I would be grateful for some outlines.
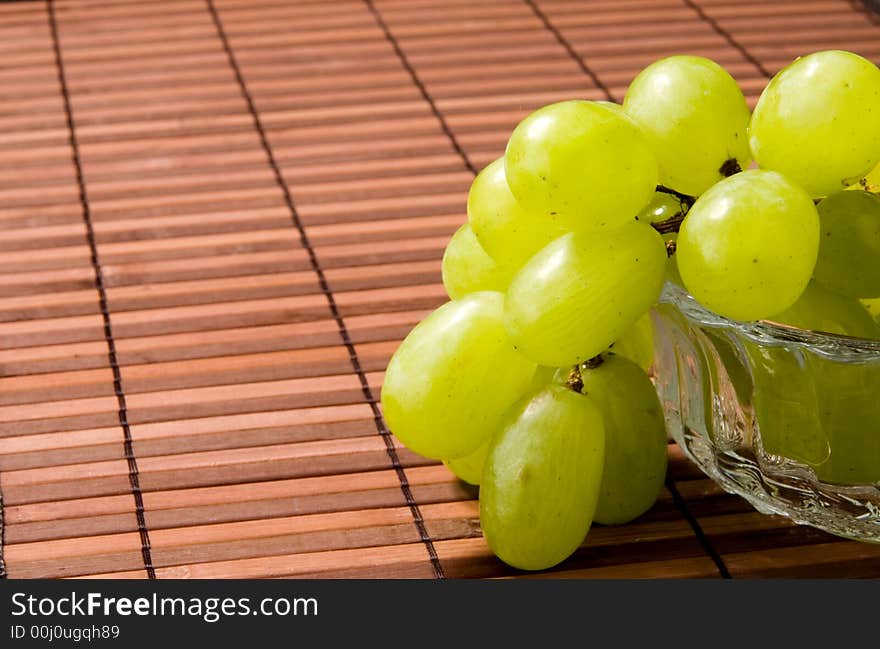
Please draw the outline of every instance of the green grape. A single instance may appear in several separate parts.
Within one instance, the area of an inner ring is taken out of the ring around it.
[[[601,235],[577,232],[564,235],[537,253],[515,276],[509,287],[505,304],[505,325],[513,343],[524,354],[539,364],[556,367],[570,366],[588,359],[605,350],[641,317],[658,298],[662,288],[667,255],[663,240],[652,227],[632,220],[628,225]]]
[[[395,352],[387,367],[381,394],[383,411],[391,431],[410,449],[427,457],[447,460],[465,456],[477,449],[500,424],[506,411],[520,396],[529,384],[535,371],[535,365],[517,352],[506,335],[503,324],[503,295],[496,292],[477,292],[441,306],[413,329]]]
[[[880,196],[863,191],[848,191],[835,194],[821,201],[818,207],[821,231],[819,253],[814,273],[815,279],[829,289],[835,292],[857,298],[869,298],[880,297]]]
[[[441,268],[442,282],[451,299],[458,299],[470,293],[480,291],[505,291],[513,273],[495,262],[483,249],[468,224],[464,224],[453,234],[444,253]]]
[[[813,463],[818,477],[827,482],[846,485],[871,483],[880,480],[880,367],[877,361],[861,363],[844,364],[809,354],[805,359],[806,370],[815,387],[815,406],[811,406],[810,415],[815,415],[827,443],[828,455],[821,463]],[[869,339],[880,340],[880,327],[857,300],[832,293],[813,282],[799,301],[789,310],[777,317],[779,321],[806,329]]]
[[[753,406],[764,450],[768,453],[789,458],[816,466],[831,455],[828,439],[819,419],[819,396],[816,383],[804,351],[797,348],[779,348],[763,347],[746,340],[744,345],[747,353],[754,387]]]
[[[494,438],[482,475],[480,501],[480,522],[487,542],[495,555],[510,565],[524,570],[540,570],[556,565],[572,554],[583,541],[591,525],[602,478],[605,436],[601,413],[591,399],[558,385],[552,385],[516,406],[506,425]]]
[[[657,163],[645,137],[636,125],[613,109],[592,102],[573,100],[545,106],[525,118],[514,130],[507,145],[504,165],[508,184],[517,201],[532,213],[539,214],[553,224],[556,229],[585,231],[615,228],[631,220],[649,202],[657,183]]]
[[[676,196],[667,192],[657,191],[648,204],[636,217],[636,219],[650,224],[655,224],[662,223],[676,217],[681,216],[687,212],[688,206],[685,204]]]
[[[647,372],[653,364],[654,356],[654,331],[650,314],[646,313],[611,346],[611,350],[616,354],[632,361]]]
[[[605,451],[601,487],[594,517],[595,522],[608,525],[622,524],[635,519],[653,506],[664,484],[667,462],[667,435],[662,407],[652,382],[640,367],[624,357],[609,354],[603,356],[603,364],[592,369],[581,369],[582,393],[592,399],[602,412],[605,431]]]
[[[880,418],[877,391],[871,392],[870,387],[880,388],[875,375],[880,374],[880,368],[838,363],[816,356],[798,347],[782,348],[761,347],[749,341],[746,346],[752,366],[755,388],[755,409],[765,450],[813,465],[823,479],[834,482],[855,481],[878,466],[870,448],[880,449],[865,432],[873,425],[869,420],[861,421],[857,418],[872,412],[876,422]],[[831,293],[813,282],[793,306],[774,317],[775,321],[808,330],[868,338],[880,338],[880,329],[856,300]],[[863,456],[857,452],[860,447],[867,451]]]
[[[828,438],[831,453],[826,461],[815,467],[817,476],[825,482],[847,485],[880,483],[880,375],[880,362],[875,361],[857,364],[844,364],[814,357],[810,366],[816,381],[819,398],[819,418]]]
[[[679,233],[676,255],[680,274],[686,288],[704,306],[724,316],[738,320],[759,320],[779,313],[793,304],[808,284],[816,261],[819,245],[819,218],[813,202],[803,190],[774,171],[748,170],[721,181],[700,197],[686,216]]]
[[[880,339],[880,329],[869,313],[858,300],[829,291],[815,281],[812,281],[797,302],[788,309],[772,318],[770,320],[808,330],[869,339]]]
[[[455,459],[447,460],[444,463],[456,477],[469,484],[476,486],[480,484],[483,468],[490,449],[491,435],[479,448],[468,455]]]
[[[519,205],[507,185],[503,157],[492,162],[479,173],[473,182],[468,195],[467,209],[470,226],[482,246],[489,255],[506,267],[518,269],[535,253],[564,232],[548,219],[536,217]]]
[[[851,52],[832,50],[813,53],[796,60],[772,79],[759,98],[750,124],[750,143],[755,159],[762,168],[780,171],[815,197],[827,196],[843,189],[851,178],[860,178],[880,162],[880,118],[877,113],[880,102],[880,69],[869,61]]]
[[[718,64],[704,57],[679,55],[658,60],[641,71],[629,86],[624,102],[624,110],[645,132],[658,159],[660,170],[660,183],[686,194],[698,196],[724,177],[748,166],[751,157],[747,135],[750,113],[743,94],[735,80]]]

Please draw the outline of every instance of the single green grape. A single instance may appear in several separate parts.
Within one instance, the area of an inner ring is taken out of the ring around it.
[[[660,166],[660,183],[688,195],[698,196],[727,175],[748,167],[751,157],[747,134],[750,112],[742,91],[728,72],[712,60],[697,56],[678,55],[658,60],[642,70],[630,84],[624,102],[624,110],[642,129],[649,139]]]
[[[489,452],[491,440],[491,434],[488,439],[476,450],[467,455],[460,458],[445,461],[444,463],[457,478],[469,484],[476,486],[480,484],[481,477],[484,465]]]
[[[611,351],[634,362],[645,371],[649,370],[653,363],[654,357],[654,330],[650,314],[646,313],[611,346]]]
[[[507,409],[524,393],[535,371],[535,364],[517,352],[506,335],[503,324],[503,294],[495,292],[476,292],[441,306],[413,329],[394,353],[387,367],[381,393],[381,401],[385,418],[392,432],[410,449],[427,457],[446,460],[462,457],[476,450],[499,425]]]
[[[499,558],[510,565],[525,570],[538,570],[552,567],[570,556],[583,541],[591,525],[602,478],[605,433],[601,413],[591,399],[559,385],[551,385],[515,407],[506,425],[494,438],[481,478],[480,521],[487,543]]]
[[[880,466],[875,462],[880,443],[874,443],[868,433],[873,423],[858,418],[870,413],[880,420],[880,403],[870,387],[880,388],[880,365],[842,364],[819,357],[799,346],[769,348],[747,341],[746,346],[752,366],[755,388],[755,408],[764,447],[768,452],[801,461],[814,466],[822,479],[833,482],[857,481]],[[793,306],[774,317],[774,321],[808,330],[880,340],[880,328],[855,299],[837,295],[812,282]],[[858,453],[860,446],[866,453]]]
[[[602,413],[605,430],[605,451],[601,487],[594,517],[595,522],[608,525],[622,524],[637,518],[653,506],[664,484],[667,464],[667,435],[662,407],[652,382],[641,368],[630,360],[615,354],[602,355],[603,363],[592,369],[581,369],[582,393],[592,399]]]
[[[831,292],[814,280],[809,285],[797,302],[785,311],[771,318],[773,321],[813,331],[870,339],[880,339],[880,328],[862,304],[856,299]]]
[[[808,191],[813,197],[823,197],[840,191],[854,178],[861,178],[880,162],[880,71],[875,64],[853,53],[839,50],[830,50],[813,53],[798,59],[774,76],[761,95],[754,111],[749,129],[752,152],[760,167],[781,172]]]
[[[502,267],[483,250],[469,225],[465,223],[454,233],[445,250],[441,266],[442,282],[450,298],[457,299],[476,291],[505,291],[514,272]]]
[[[841,363],[810,354],[806,359],[806,368],[815,386],[817,418],[827,442],[829,450],[828,457],[815,467],[817,475],[822,481],[846,485],[874,483],[880,480],[880,362]],[[813,282],[799,301],[789,310],[777,317],[779,321],[806,329],[880,341],[880,327],[856,299],[831,293]]]
[[[487,165],[477,176],[473,182],[468,195],[467,209],[470,226],[484,250],[504,267],[518,269],[535,253],[551,241],[565,233],[553,221],[534,214],[525,209],[516,201],[507,184],[503,156]]]
[[[827,435],[830,451],[828,459],[815,467],[817,476],[825,482],[845,485],[874,484],[880,482],[880,379],[880,362],[875,361],[856,364],[843,364],[813,356],[810,366],[817,385],[819,413],[820,421]]]
[[[676,254],[679,272],[687,290],[706,307],[724,316],[738,320],[757,320],[769,317],[786,309],[798,299],[810,280],[819,250],[819,218],[812,200],[802,189],[776,172],[750,169],[719,182],[699,198],[686,216],[679,233]]]
[[[684,203],[676,196],[667,192],[657,190],[648,205],[636,216],[636,220],[651,224],[659,224],[674,218],[682,216],[687,212],[688,206]]]
[[[792,459],[812,465],[818,465],[830,456],[830,447],[827,435],[819,419],[819,395],[815,379],[809,365],[805,350],[793,348],[764,347],[747,340],[744,344],[748,357],[754,387],[753,404],[755,417],[758,423],[762,445],[767,453]]]
[[[871,298],[880,297],[880,196],[863,191],[848,191],[835,194],[821,201],[818,206],[821,231],[819,252],[814,274],[815,279],[827,288],[835,292],[857,298]]]
[[[567,231],[593,231],[618,227],[629,221],[649,202],[657,183],[657,163],[645,136],[635,124],[615,110],[589,101],[572,100],[545,106],[525,118],[514,130],[507,145],[504,164],[507,182],[520,205],[547,220],[556,229]]]
[[[640,318],[658,298],[662,288],[667,256],[664,241],[652,227],[631,220],[627,225],[599,236],[594,233],[575,232],[564,235],[541,250],[516,275],[509,286],[505,306],[505,325],[513,343],[522,353],[541,365],[567,367],[586,360],[605,350]]]

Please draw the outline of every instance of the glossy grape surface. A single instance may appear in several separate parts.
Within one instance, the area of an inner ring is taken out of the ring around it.
[[[484,250],[503,267],[518,270],[535,252],[565,232],[552,220],[543,218],[525,209],[516,201],[507,184],[503,157],[492,162],[477,175],[468,194],[467,212],[470,226]]]
[[[519,399],[529,384],[535,371],[535,364],[517,352],[505,333],[502,319],[504,296],[496,292],[478,292],[441,306],[412,330],[395,352],[386,370],[381,396],[383,411],[391,431],[410,449],[427,457],[446,460],[462,457],[476,450],[499,426],[508,408]]]
[[[662,288],[667,258],[665,244],[657,232],[643,223],[634,222],[600,236],[589,233],[570,233],[556,240],[539,252],[512,280],[505,305],[505,324],[513,342],[522,353],[541,365],[565,367],[587,360],[603,351],[632,326],[658,298]]]
[[[445,250],[441,266],[441,275],[444,286],[450,299],[457,299],[476,291],[504,291],[509,283],[513,273],[497,264],[483,249],[468,224],[464,224],[453,235]]]
[[[508,184],[520,205],[562,230],[594,231],[618,227],[633,219],[649,201],[655,190],[658,178],[657,162],[645,136],[636,125],[615,110],[592,102],[573,100],[545,106],[525,118],[514,130],[506,147],[504,167]]]
[[[737,174],[718,183],[698,199],[683,222],[677,241],[676,257],[681,278],[688,291],[705,306],[726,317],[744,321],[764,319],[786,309],[798,299],[810,280],[817,259],[819,246],[819,218],[813,202],[803,190],[774,171],[751,170]]]
[[[574,552],[583,541],[591,525],[602,478],[605,433],[601,413],[591,400],[562,386],[552,385],[520,404],[503,430],[494,439],[482,476],[480,500],[480,523],[487,542],[496,555],[511,566],[526,570],[540,570],[556,565]]]
[[[821,233],[819,253],[814,273],[816,280],[832,291],[857,298],[880,298],[880,196],[863,191],[847,191],[838,193],[825,199],[818,205]]]
[[[624,110],[642,129],[648,137],[660,167],[660,184],[693,196],[698,196],[727,175],[729,170],[747,168],[751,158],[747,132],[751,114],[739,86],[726,70],[713,61],[702,57],[678,55],[656,61],[640,72],[630,85],[624,101]]]
[[[622,524],[637,518],[653,506],[664,484],[667,464],[667,436],[662,408],[653,384],[643,370],[629,359],[609,353],[598,368],[581,370],[582,393],[592,399],[602,412],[605,429],[605,454],[602,483],[594,517],[595,522],[611,525]]]
[[[762,93],[753,113],[750,128],[750,141],[752,152],[761,168],[779,171],[803,187],[814,197],[826,196],[840,191],[854,179],[860,178],[880,162],[880,71],[875,64],[851,52],[829,50],[810,54],[798,59],[774,76]]]

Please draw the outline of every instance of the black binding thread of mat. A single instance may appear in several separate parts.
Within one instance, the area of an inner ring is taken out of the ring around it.
[[[850,3],[856,11],[865,15],[870,22],[875,25],[880,25],[880,0],[858,0],[850,0]]]
[[[666,485],[670,492],[676,507],[691,528],[702,549],[713,562],[722,578],[730,580],[731,576],[721,556],[713,546],[697,520],[688,509],[686,502],[679,492],[672,477],[667,477]],[[523,0],[565,49],[569,55],[603,92],[609,101],[617,101],[610,90],[598,76],[586,63],[571,44],[533,0]],[[738,49],[742,49],[730,37],[726,36],[731,44]],[[744,55],[751,61],[754,57],[742,50]],[[690,0],[684,0],[688,5]]]
[[[469,158],[427,89],[381,15],[375,6],[372,0],[364,0],[365,4],[379,27],[413,82],[420,92],[423,98],[428,104],[433,114],[439,123],[443,132],[450,141],[455,151],[461,158],[468,169],[475,175],[479,172]]]
[[[733,579],[721,555],[711,543],[698,521],[690,511],[685,500],[678,490],[673,478],[668,477],[666,481],[666,486],[672,496],[674,503],[690,526],[703,550],[707,553],[715,565],[720,575],[724,579]]]
[[[415,498],[394,444],[392,436],[386,425],[358,356],[354,345],[314,249],[311,243],[292,196],[271,147],[261,119],[229,42],[219,14],[212,0],[205,0],[232,70],[240,87],[241,94],[245,100],[263,149],[291,216],[292,222],[298,232],[301,243],[307,253],[311,267],[316,275],[349,356],[351,364],[358,378],[365,401],[369,404],[377,430],[383,440],[406,502],[412,514],[421,542],[425,545],[435,577],[439,579],[445,579],[445,573]]]
[[[709,25],[715,32],[721,36],[763,75],[767,78],[772,78],[772,73],[755,57],[726,30],[713,18],[706,13],[700,6],[691,0],[681,0],[685,5],[694,11],[701,20]]]
[[[552,23],[547,15],[531,0],[523,0],[526,5],[530,8],[535,15],[543,24],[545,28],[553,34],[559,44],[565,49],[569,56],[592,81],[597,88],[601,90],[609,101],[615,102],[617,101],[610,89],[600,78],[596,72],[590,68],[574,48],[572,44],[563,36],[556,26]]]
[[[48,19],[51,32],[60,89],[63,98],[73,162],[93,269],[95,277],[95,285],[99,295],[99,306],[103,322],[103,331],[108,350],[108,358],[113,377],[113,386],[118,405],[118,419],[124,435],[124,452],[128,467],[128,475],[135,506],[135,513],[144,567],[149,579],[157,579],[152,560],[149,532],[146,525],[143,498],[140,486],[138,466],[134,452],[130,427],[128,421],[127,406],[112,328],[104,277],[99,257],[86,186],[74,123],[72,108],[61,50],[54,0],[47,0]]]

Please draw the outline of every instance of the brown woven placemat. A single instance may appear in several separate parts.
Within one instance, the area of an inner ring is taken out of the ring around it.
[[[491,0],[174,0],[69,0],[0,4],[0,527],[0,572],[13,577],[493,577],[517,574],[492,557],[479,533],[476,493],[439,465],[410,453],[390,436],[376,404],[385,362],[411,326],[444,300],[438,265],[447,238],[464,219],[465,194],[475,171],[499,155],[516,121],[538,106],[565,98],[620,99],[634,73],[656,58],[679,52],[710,56],[732,71],[753,103],[769,75],[801,53],[843,47],[880,61],[879,21],[860,4],[841,0]],[[654,509],[632,525],[592,530],[583,549],[547,575],[563,577],[880,576],[880,548],[838,539],[755,511],[742,500],[725,494],[670,446],[669,485]]]

